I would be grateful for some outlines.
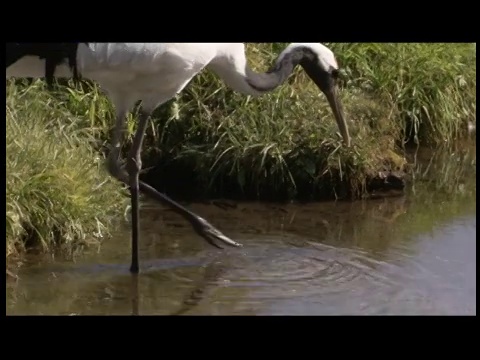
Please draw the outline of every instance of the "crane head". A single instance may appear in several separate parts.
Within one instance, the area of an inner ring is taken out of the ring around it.
[[[338,94],[338,88],[337,81],[339,73],[339,68],[333,52],[327,46],[317,43],[300,43],[292,44],[286,50],[293,50],[293,48],[302,48],[303,55],[300,61],[300,65],[311,79],[325,95],[328,101],[334,115],[341,134],[346,145],[349,147],[351,143],[348,127],[345,118],[340,100]]]

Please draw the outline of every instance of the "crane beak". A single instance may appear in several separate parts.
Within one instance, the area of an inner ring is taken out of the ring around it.
[[[336,79],[338,75],[338,71],[334,69],[330,69],[327,71],[316,63],[310,61],[306,61],[301,64],[307,74],[325,95],[328,101],[336,120],[340,132],[347,147],[350,147],[351,141],[347,124],[338,95],[338,91],[336,83]]]
[[[331,83],[330,86],[323,91],[329,103],[336,120],[339,129],[345,143],[348,148],[351,144],[351,140],[348,128],[342,108],[340,101],[338,97],[338,91],[336,85]]]

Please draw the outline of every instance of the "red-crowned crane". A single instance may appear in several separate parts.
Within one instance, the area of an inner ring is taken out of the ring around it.
[[[257,73],[250,69],[247,63],[244,44],[240,43],[6,43],[6,77],[21,77],[46,78],[48,85],[52,85],[53,77],[82,77],[95,81],[105,90],[116,109],[116,122],[111,142],[112,148],[108,157],[108,168],[112,176],[129,185],[131,194],[132,248],[131,273],[139,273],[138,249],[139,227],[139,191],[167,204],[189,221],[197,233],[212,245],[219,247],[213,240],[219,240],[231,246],[242,246],[223,234],[205,220],[143,182],[139,181],[141,166],[141,148],[149,117],[156,108],[181,92],[194,76],[206,68],[219,75],[230,88],[247,95],[259,96],[273,90],[285,82],[296,66],[300,65],[311,79],[325,95],[331,107],[346,146],[350,146],[350,136],[337,94],[336,80],[338,75],[338,65],[331,50],[320,43],[293,43],[280,53],[270,70],[265,73]],[[126,171],[122,167],[119,156],[126,124],[126,115],[138,100],[142,101],[137,130],[126,163]]]

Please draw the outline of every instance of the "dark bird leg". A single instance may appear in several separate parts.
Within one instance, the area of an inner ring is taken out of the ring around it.
[[[139,175],[142,167],[141,156],[141,150],[150,114],[140,110],[138,125],[126,163],[126,168],[129,175],[129,182],[131,197],[131,202],[132,208],[131,212],[132,222],[132,259],[130,271],[133,273],[138,273],[139,269],[138,248],[138,241],[140,229],[139,222]]]
[[[54,60],[47,57],[45,60],[45,76],[48,90],[53,90],[54,74],[56,67],[57,64]]]
[[[73,78],[74,82],[78,83],[80,79],[80,77],[78,71],[76,59],[76,51],[71,53],[68,57],[69,66],[72,70],[73,74]]]
[[[134,139],[127,161],[127,165],[128,173],[124,170],[120,161],[120,153],[122,141],[125,129],[126,110],[117,110],[116,124],[113,132],[112,143],[112,148],[108,157],[108,167],[110,174],[130,187],[132,207],[132,261],[130,271],[137,274],[139,270],[138,251],[139,223],[139,190],[151,197],[169,206],[176,212],[190,222],[196,232],[206,240],[211,245],[222,248],[212,240],[214,239],[219,240],[231,246],[238,247],[242,245],[224,235],[204,219],[190,211],[167,196],[159,192],[150,186],[139,180],[139,173],[141,169],[141,149],[150,113],[143,111],[140,112],[139,124]]]

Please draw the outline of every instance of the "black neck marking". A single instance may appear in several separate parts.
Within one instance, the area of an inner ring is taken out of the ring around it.
[[[266,92],[271,91],[284,83],[293,72],[296,66],[299,65],[312,64],[312,67],[318,63],[317,56],[312,50],[306,47],[299,47],[294,49],[290,52],[284,55],[281,61],[277,62],[264,74],[258,74],[258,79],[247,79],[248,84],[255,90],[261,92]]]

